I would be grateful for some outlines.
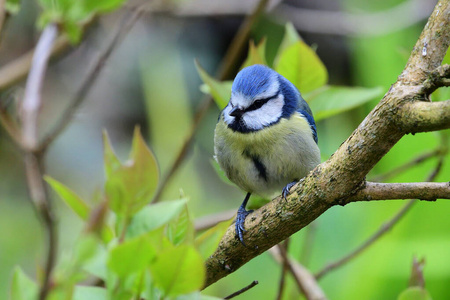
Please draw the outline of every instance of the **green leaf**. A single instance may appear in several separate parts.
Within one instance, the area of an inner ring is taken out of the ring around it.
[[[285,28],[285,33],[282,41],[278,49],[278,51],[274,61],[275,61],[275,64],[278,64],[278,61],[281,55],[285,49],[302,40],[300,36],[298,35],[297,31],[293,25],[293,24],[289,22],[290,23],[286,23]]]
[[[72,300],[107,300],[107,293],[105,289],[104,288],[88,286],[76,286],[74,290],[74,292]]]
[[[113,148],[110,141],[108,134],[106,130],[104,130],[103,133],[103,145],[104,149],[103,153],[104,161],[104,167],[105,175],[106,179],[108,179],[112,173],[121,167],[121,163],[114,152]]]
[[[109,167],[105,167],[106,173],[110,172],[105,185],[105,193],[109,201],[110,207],[113,211],[125,220],[138,211],[150,201],[154,194],[158,183],[159,173],[158,166],[155,158],[150,150],[145,143],[138,127],[136,127],[134,133],[131,152],[129,160],[114,170]]]
[[[90,234],[86,235],[82,235],[77,241],[74,246],[72,262],[75,265],[81,266],[82,265],[96,254],[99,246],[99,241],[94,234]]]
[[[160,227],[166,224],[171,220],[177,216],[183,209],[188,199],[179,199],[181,200],[167,201],[161,202],[147,206],[134,215],[127,229],[127,237],[135,237],[144,234]]]
[[[20,0],[6,0],[5,7],[5,11],[8,13],[13,15],[18,13],[20,9]]]
[[[195,230],[191,219],[189,215],[187,204],[185,204],[183,209],[179,215],[176,218],[169,222],[167,229],[167,235],[172,244],[176,246],[182,243],[192,244],[194,240],[194,234]]]
[[[90,0],[82,0],[84,1],[79,1],[83,4],[76,8],[82,11],[80,12],[83,12],[79,14],[80,18],[82,18],[90,15],[91,14],[98,13],[96,14],[109,12],[120,7],[125,1],[126,0],[98,0],[94,1]]]
[[[155,285],[161,290],[164,295],[169,296],[175,296],[192,292],[200,289],[204,283],[205,275],[205,269],[202,257],[200,255],[193,246],[185,245],[180,245],[180,246],[169,249],[163,252],[156,258],[155,262],[151,264],[150,269]]]
[[[295,85],[302,93],[306,93],[316,89],[326,84],[328,79],[328,74],[326,68],[317,55],[309,46],[302,41],[299,41],[285,48],[279,56],[274,69]]]
[[[37,284],[26,275],[20,267],[15,267],[12,280],[11,291],[11,300],[32,300],[37,299],[39,289]]]
[[[44,179],[68,206],[83,220],[87,220],[89,213],[90,209],[86,203],[74,192],[60,182],[54,179],[49,176],[44,176]]]
[[[93,257],[83,265],[83,269],[87,272],[105,281],[106,281],[108,270],[106,266],[107,259],[108,257],[108,253],[105,248],[101,247],[99,247]]]
[[[428,291],[420,287],[416,286],[417,287],[410,287],[405,290],[399,295],[398,300],[432,300],[432,298],[428,292]]]
[[[195,62],[196,68],[202,80],[208,87],[208,89],[203,88],[202,91],[206,90],[209,92],[220,109],[223,109],[227,104],[230,98],[231,94],[231,84],[233,83],[227,82],[222,82],[218,81],[209,75],[200,65],[197,60]]]
[[[370,101],[382,95],[383,91],[382,87],[368,88],[356,87],[327,86],[322,89],[313,92],[309,94],[304,95],[304,97],[308,102],[310,107],[313,112],[316,122],[322,119],[327,118],[332,116],[354,108]]]
[[[217,247],[221,239],[229,227],[232,223],[234,218],[219,223],[215,226],[209,229],[196,238],[195,243],[196,247],[200,253],[203,259],[207,259],[214,251]]]
[[[109,252],[107,266],[120,277],[126,277],[126,276],[136,272],[145,270],[151,260],[155,257],[156,251],[149,237],[143,234],[142,236],[126,241],[118,245]]]
[[[98,0],[94,1],[90,0],[80,0],[76,1],[70,0],[38,0],[43,9],[41,16],[39,18],[38,25],[43,28],[50,23],[55,23],[59,24],[72,43],[78,43],[82,37],[83,26],[88,20],[92,19],[95,15],[111,11],[121,6],[126,0]]]
[[[242,69],[249,66],[257,64],[265,65],[267,66],[266,56],[265,52],[266,48],[266,40],[267,39],[263,38],[258,45],[255,46],[254,42],[250,40],[249,48],[249,52],[247,58],[241,68]]]
[[[76,23],[69,20],[63,24],[63,29],[67,36],[69,40],[72,44],[76,44],[79,43],[82,37],[82,32],[83,34],[82,28]]]

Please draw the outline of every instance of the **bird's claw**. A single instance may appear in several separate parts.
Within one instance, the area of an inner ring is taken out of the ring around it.
[[[249,214],[254,211],[252,210],[250,210],[248,211],[244,209],[246,208],[240,207],[238,210],[236,218],[235,226],[236,234],[240,241],[244,246],[246,246],[243,236],[244,232],[246,232],[245,227],[244,229],[245,220],[248,214]]]
[[[287,200],[287,197],[290,193],[290,189],[298,182],[294,181],[292,182],[287,184],[282,190],[282,198],[285,200]]]

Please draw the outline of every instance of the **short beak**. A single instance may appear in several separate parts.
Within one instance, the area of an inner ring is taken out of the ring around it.
[[[234,117],[238,117],[243,116],[241,115],[245,112],[242,109],[237,106],[234,107],[230,110],[229,115]]]

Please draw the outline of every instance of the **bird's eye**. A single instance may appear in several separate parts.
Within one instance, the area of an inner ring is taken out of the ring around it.
[[[252,108],[252,110],[258,109],[264,105],[267,101],[267,99],[258,99],[254,101],[251,106]]]

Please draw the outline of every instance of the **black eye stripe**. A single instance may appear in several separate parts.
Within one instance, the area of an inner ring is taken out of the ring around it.
[[[278,97],[279,93],[278,91],[276,94],[270,97],[262,99],[255,100],[249,107],[244,110],[245,112],[252,111],[256,110],[260,108],[266,103],[271,100],[277,97]]]

